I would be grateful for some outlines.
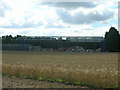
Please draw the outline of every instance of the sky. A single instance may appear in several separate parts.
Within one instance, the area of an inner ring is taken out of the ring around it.
[[[105,34],[105,32],[109,31],[110,27],[112,26],[118,29],[118,0],[110,1],[109,0],[103,1],[102,0],[98,2],[94,0],[91,3],[89,0],[86,2],[76,1],[74,0],[70,2],[70,1],[51,1],[44,1],[44,2],[40,0],[0,0],[0,36],[6,35],[10,35],[17,36],[15,35],[35,36],[104,36]]]

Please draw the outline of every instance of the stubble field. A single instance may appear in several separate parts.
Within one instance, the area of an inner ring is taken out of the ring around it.
[[[12,51],[3,51],[2,56],[2,69],[3,75],[13,75],[19,77],[33,79],[39,80],[43,80],[55,82],[62,82],[67,84],[82,85],[92,87],[112,88],[117,88],[118,86],[118,54],[116,53],[84,53],[56,52],[34,52]]]

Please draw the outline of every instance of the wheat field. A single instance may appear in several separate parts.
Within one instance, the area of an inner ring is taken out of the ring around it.
[[[73,82],[77,85],[84,85],[97,87],[108,88],[117,88],[118,86],[118,53],[82,53],[64,52],[44,52],[26,51],[3,51],[2,56],[2,69],[3,75],[12,75],[20,77],[35,79],[39,80],[43,79],[50,80],[55,80],[67,82]]]

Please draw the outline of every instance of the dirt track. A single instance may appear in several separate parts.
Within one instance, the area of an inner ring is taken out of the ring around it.
[[[53,82],[41,81],[29,79],[18,78],[13,76],[12,77],[4,76],[2,77],[2,81],[3,79],[2,84],[3,86],[1,87],[6,88],[88,88],[84,86],[80,86],[66,85],[67,84]]]

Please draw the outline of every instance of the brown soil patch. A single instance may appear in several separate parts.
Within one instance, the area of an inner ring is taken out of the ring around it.
[[[87,88],[89,87],[81,86],[68,85],[61,83],[53,82],[41,81],[29,79],[20,78],[13,76],[3,76],[2,79],[3,80],[2,83],[2,88]]]

